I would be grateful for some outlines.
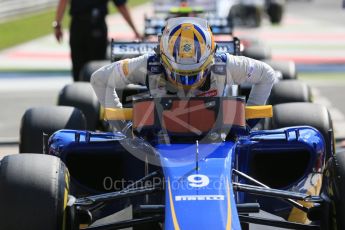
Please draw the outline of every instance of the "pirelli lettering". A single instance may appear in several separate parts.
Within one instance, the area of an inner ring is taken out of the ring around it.
[[[175,196],[175,201],[223,201],[224,199],[224,195],[183,195],[179,196]]]

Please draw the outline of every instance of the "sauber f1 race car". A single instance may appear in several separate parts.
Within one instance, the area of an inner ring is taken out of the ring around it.
[[[105,118],[112,124],[132,120],[121,130],[117,129],[112,132],[95,132],[66,129],[55,132],[45,143],[41,154],[21,154],[6,156],[0,163],[0,228],[15,230],[78,229],[101,230],[133,227],[140,229],[248,229],[248,223],[290,229],[344,229],[344,197],[345,153],[333,153],[331,120],[325,107],[309,103],[299,103],[281,104],[274,107],[268,106],[246,107],[244,97],[152,98],[134,98],[133,108],[115,109],[105,109]],[[85,128],[84,118],[81,112],[71,107],[56,107],[54,111],[31,113],[32,118],[45,116],[50,123],[63,119],[72,127]],[[246,119],[271,118],[271,130],[251,131],[246,124]],[[284,127],[290,124],[294,125],[299,122],[317,126],[298,126]],[[262,217],[263,211],[280,218]],[[124,220],[124,210],[128,215]]]
[[[302,102],[277,104],[272,106],[245,107],[245,98],[241,96],[182,98],[153,98],[140,94],[132,97],[128,108],[116,109],[104,108],[100,116],[106,125],[102,128],[106,131],[87,131],[85,100],[80,100],[78,105],[85,110],[67,106],[40,107],[28,109],[21,120],[20,154],[7,156],[0,161],[0,229],[13,230],[62,230],[74,230],[78,229],[103,230],[128,228],[143,229],[249,229],[254,224],[290,229],[345,229],[345,196],[345,154],[340,152],[335,155],[332,121],[326,108],[320,105]],[[263,129],[251,129],[246,123],[252,119],[264,119]],[[228,52],[237,53],[236,43],[228,43]],[[82,91],[77,91],[73,96],[81,98]]]

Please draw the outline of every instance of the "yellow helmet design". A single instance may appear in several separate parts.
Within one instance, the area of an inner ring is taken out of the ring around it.
[[[213,35],[207,22],[205,19],[189,17],[181,17],[177,18],[173,18],[168,20],[160,40],[160,49],[161,61],[165,69],[169,81],[178,86],[188,89],[195,88],[201,85],[204,81],[205,77],[208,72],[209,68],[213,61],[213,56],[215,49],[215,44]]]

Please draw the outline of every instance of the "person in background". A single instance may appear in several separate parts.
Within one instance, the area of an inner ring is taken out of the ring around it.
[[[108,12],[108,0],[70,0],[70,13],[71,17],[70,32],[70,40],[69,40],[71,51],[72,67],[73,77],[74,81],[78,81],[81,68],[82,70],[83,65],[92,60],[102,60],[106,59],[106,52],[108,44],[108,30],[105,18]],[[62,26],[61,24],[67,4],[69,3],[69,0],[59,0],[56,13],[56,18],[52,25],[54,29],[55,36],[58,42],[62,42],[63,36]],[[126,0],[112,0],[118,9],[118,10],[132,29],[137,40],[141,38],[133,22],[126,4]]]

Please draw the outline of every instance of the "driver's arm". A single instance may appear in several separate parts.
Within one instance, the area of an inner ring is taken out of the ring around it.
[[[234,83],[239,85],[245,83],[249,83],[253,84],[249,97],[247,101],[247,105],[264,105],[266,102],[269,96],[274,83],[276,82],[276,75],[274,70],[266,63],[242,56],[234,56],[227,54],[227,70],[228,82],[232,80]]]
[[[127,59],[115,62],[105,66],[99,69],[91,75],[91,83],[94,90],[102,106],[106,108],[110,108],[123,107],[116,93],[115,89],[119,89],[124,88],[129,84],[140,84],[145,85],[147,73],[147,60],[150,55],[145,55],[135,58]]]

